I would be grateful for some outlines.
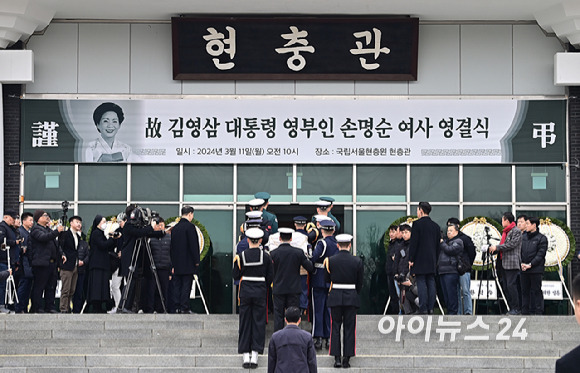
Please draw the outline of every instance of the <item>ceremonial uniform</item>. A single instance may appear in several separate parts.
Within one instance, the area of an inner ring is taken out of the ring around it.
[[[281,330],[284,326],[284,312],[286,308],[292,306],[299,307],[299,300],[301,292],[300,269],[302,266],[309,272],[313,272],[314,268],[313,264],[309,261],[302,249],[292,246],[288,243],[281,243],[275,250],[271,251],[274,271],[273,293],[274,307],[274,331]],[[293,230],[286,228],[282,228],[280,233],[284,233],[283,229],[288,229],[292,235]]]
[[[360,305],[359,295],[362,288],[364,270],[362,260],[358,257],[351,255],[348,250],[340,250],[337,254],[329,258],[325,259],[326,281],[331,283],[327,301],[327,305],[331,308],[332,326],[332,332],[330,342],[330,355],[335,356],[339,356],[350,357],[355,355],[356,312]],[[341,339],[340,337],[341,327],[344,323],[344,345],[343,352],[341,355]]]
[[[269,226],[270,232],[268,233],[276,233],[278,230],[278,221],[276,215],[266,210],[262,210],[262,217],[267,224],[268,228]]]
[[[309,288],[308,283],[308,279],[309,273],[302,267],[300,272],[301,278],[301,284],[300,305],[300,309],[304,310],[308,308],[308,292]],[[309,258],[312,254],[312,244],[315,243],[318,236],[318,230],[315,228],[308,232],[303,229],[296,229],[296,233],[305,235],[308,241],[307,250],[307,255]],[[304,217],[304,223],[306,220]]]
[[[268,253],[259,248],[248,248],[239,255],[236,255],[232,273],[234,280],[240,280],[238,297],[239,299],[239,329],[238,352],[243,354],[252,352],[263,353],[265,341],[266,309],[266,300],[267,290],[272,282],[273,274],[272,261]],[[263,232],[256,228],[252,228],[245,233],[250,237],[254,237],[251,231],[260,231],[260,239]]]
[[[328,339],[330,336],[330,313],[327,304],[327,295],[330,284],[326,282],[323,263],[326,258],[332,256],[338,252],[336,240],[334,236],[327,236],[317,242],[316,246],[313,252],[312,261],[315,268],[315,272],[312,277],[312,302],[314,315],[312,332],[314,338],[323,338]],[[319,340],[317,347],[320,346]]]

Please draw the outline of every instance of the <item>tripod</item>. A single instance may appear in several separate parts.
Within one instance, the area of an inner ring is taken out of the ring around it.
[[[6,281],[6,285],[5,304],[9,305],[13,305],[16,301],[17,304],[19,301],[13,275],[11,272]],[[4,243],[2,246],[2,250],[5,250],[7,253],[7,258],[8,270],[11,271],[10,247],[11,246],[6,246],[6,239],[4,239]]]
[[[165,303],[162,290],[154,260],[151,252],[151,248],[147,237],[140,237],[137,241],[133,251],[127,279],[122,298],[119,305],[119,310],[123,310],[127,307],[126,302],[132,286],[135,288],[133,293],[136,297],[140,292],[140,285],[142,278],[142,273],[138,273],[138,282],[134,285],[133,283],[134,275],[138,265],[141,270],[143,269],[143,258],[140,254],[143,247],[144,247],[149,259],[151,270],[155,279],[156,285],[159,292],[160,298],[164,313],[167,313],[167,309]],[[140,260],[141,258],[141,263],[136,263]]]
[[[499,289],[500,293],[508,311],[510,310],[508,303],[504,294],[503,289],[501,285],[498,280],[497,272],[496,267],[496,261],[493,255],[489,252],[489,248],[491,245],[491,240],[500,241],[496,238],[491,237],[488,226],[485,226],[487,249],[486,251],[482,251],[482,272],[483,272],[479,282],[478,291],[478,299],[481,294],[482,285],[484,274],[486,278],[486,301],[490,300],[489,299],[489,273],[490,269],[491,269],[491,276],[494,280],[498,289]],[[488,267],[487,269],[483,269],[487,265],[491,265],[491,268]],[[501,307],[498,301],[498,306],[500,309],[500,315],[501,313]],[[477,303],[474,304],[477,306]]]

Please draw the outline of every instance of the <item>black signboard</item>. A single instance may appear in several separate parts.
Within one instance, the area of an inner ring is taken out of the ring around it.
[[[332,18],[320,16],[298,17],[272,17],[172,17],[173,61],[173,78],[179,80],[252,79],[315,80],[384,80],[417,81],[418,18],[404,17],[348,17]]]

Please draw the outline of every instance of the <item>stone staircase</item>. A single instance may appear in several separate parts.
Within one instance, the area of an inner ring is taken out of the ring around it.
[[[62,314],[18,315],[0,315],[0,372],[23,373],[82,373],[109,372],[135,373],[172,372],[248,372],[241,365],[241,356],[237,354],[237,315],[124,315],[93,314],[79,315]],[[369,372],[392,371],[400,373],[420,372],[457,373],[478,373],[553,372],[556,359],[580,343],[580,329],[573,316],[538,316],[522,317],[483,316],[479,319],[475,316],[399,316],[359,315],[357,321],[357,356],[351,360],[351,372]],[[319,372],[334,372],[333,359],[324,351],[318,354]],[[259,360],[259,368],[254,372],[266,372],[267,358],[265,353]],[[271,336],[272,322],[268,327],[267,337]],[[308,329],[310,323],[302,323],[303,328]],[[468,340],[477,337],[490,340]]]

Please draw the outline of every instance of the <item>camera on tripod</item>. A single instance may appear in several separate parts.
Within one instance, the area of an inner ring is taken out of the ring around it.
[[[159,213],[148,208],[145,208],[135,205],[134,209],[131,212],[128,219],[130,223],[139,226],[145,226],[151,224],[152,222],[159,223],[160,216]]]

